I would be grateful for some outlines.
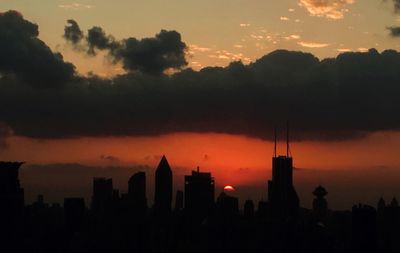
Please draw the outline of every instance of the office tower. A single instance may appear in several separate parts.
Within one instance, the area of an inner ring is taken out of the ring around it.
[[[275,142],[274,155],[272,159],[272,180],[268,181],[268,199],[271,206],[273,216],[284,219],[296,217],[298,212],[299,206],[299,199],[293,184],[293,159],[290,154],[289,141],[289,130],[287,130],[287,148],[285,156],[277,156],[276,145],[277,144],[276,133],[275,134]]]
[[[128,186],[128,195],[129,199],[131,202],[134,209],[138,210],[145,211],[147,207],[146,188],[146,177],[145,172],[137,172],[129,179]]]
[[[318,186],[313,192],[313,194],[315,197],[313,201],[313,212],[315,217],[319,220],[320,220],[326,217],[328,209],[328,203],[325,197],[328,193],[325,188],[321,187],[323,186]]]
[[[218,196],[216,203],[217,211],[220,216],[231,217],[237,215],[239,211],[238,202],[238,198],[229,195],[224,192],[220,192],[222,193]]]
[[[24,190],[20,187],[19,176],[19,168],[24,163],[20,162],[0,162],[0,202],[1,206],[0,211],[0,219],[5,221],[1,224],[12,223],[16,220],[20,218],[24,205]]]
[[[253,218],[254,216],[254,204],[252,200],[246,200],[245,204],[244,205],[244,217],[247,218]]]
[[[211,175],[211,173],[204,172],[200,172],[199,166],[196,171],[192,171],[192,175],[185,176],[185,209],[192,217],[192,218],[201,220],[207,217],[210,213],[213,207],[214,203],[214,192],[215,190],[214,179]]]
[[[172,171],[167,160],[165,156],[163,156],[156,170],[155,181],[155,192],[154,207],[156,214],[162,215],[164,214],[168,214],[171,212],[172,192],[173,184]]]
[[[112,179],[102,178],[94,178],[93,181],[93,191],[91,207],[92,211],[96,214],[104,214],[105,211],[109,208],[112,203],[112,202],[114,195]]]
[[[64,206],[65,224],[67,231],[71,233],[74,232],[78,231],[82,226],[84,222],[85,218],[85,203],[83,198],[65,198],[64,201]]]
[[[377,252],[377,214],[375,208],[365,205],[360,204],[353,206],[352,211],[352,244],[354,253]]]
[[[178,211],[182,210],[183,209],[184,195],[183,191],[179,190],[176,193],[175,206],[175,210]]]

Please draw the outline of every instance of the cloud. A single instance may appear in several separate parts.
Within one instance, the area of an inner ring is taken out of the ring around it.
[[[100,158],[102,160],[114,163],[120,162],[120,159],[118,157],[110,155],[101,155]]]
[[[0,72],[4,74],[15,75],[25,82],[36,88],[47,88],[59,86],[72,79],[75,72],[75,67],[70,63],[65,62],[60,53],[53,53],[49,47],[42,41],[38,38],[39,32],[38,26],[24,19],[22,15],[16,11],[7,11],[0,14]]]
[[[307,10],[312,16],[323,17],[331,19],[341,19],[344,17],[344,13],[348,11],[345,7],[346,7],[346,5],[352,4],[356,1],[352,0],[299,0],[299,5],[307,9]]]
[[[80,28],[77,22],[73,20],[69,20],[68,19],[67,24],[64,29],[64,33],[63,37],[68,41],[70,41],[73,45],[78,44],[82,40],[84,36],[83,32]]]
[[[324,48],[330,45],[326,43],[307,42],[298,42],[299,45],[303,47],[310,48]]]
[[[87,31],[86,40],[87,54],[92,55],[96,55],[98,51],[107,51],[112,58],[114,63],[121,62],[125,71],[132,72],[138,71],[146,73],[158,75],[170,69],[180,69],[188,64],[185,58],[185,54],[188,48],[186,44],[181,40],[181,36],[178,32],[162,30],[152,38],[146,38],[139,40],[132,37],[118,41],[112,36],[106,34],[104,30],[100,27],[95,26]],[[65,28],[64,39],[76,45],[80,41],[74,42],[68,35],[66,30],[69,25]]]
[[[58,5],[58,7],[63,9],[70,10],[86,10],[94,8],[94,6],[92,5],[83,4],[74,2],[75,3],[67,4],[62,4]]]
[[[393,26],[391,27],[386,28],[389,30],[390,34],[390,36],[395,37],[400,37],[400,27]]]
[[[0,122],[0,151],[8,147],[7,140],[7,138],[11,136],[12,135],[12,131],[10,127],[7,124]]]
[[[290,19],[289,18],[285,16],[281,16],[280,19],[282,21],[289,21]]]
[[[394,116],[400,114],[398,99],[400,78],[400,52],[387,50],[380,53],[373,48],[365,52],[344,52],[336,57],[320,60],[310,53],[276,50],[251,63],[235,61],[224,67],[206,67],[197,72],[189,68],[167,75],[162,74],[154,75],[147,71],[131,72],[107,79],[94,76],[72,78],[62,86],[57,86],[52,89],[35,89],[21,80],[26,74],[22,71],[16,71],[11,75],[4,71],[14,68],[13,61],[3,61],[0,70],[0,121],[7,125],[15,135],[36,138],[71,138],[85,136],[101,137],[108,136],[154,136],[178,132],[221,133],[246,135],[271,140],[274,126],[290,120],[293,130],[293,140],[338,140],[360,138],[377,131],[400,131],[400,120]],[[141,49],[142,45],[134,47],[138,50],[161,55],[158,48],[168,48],[170,44],[176,45],[178,32],[144,40],[144,45],[155,45],[152,51]],[[216,57],[224,56],[233,60],[242,56],[222,50],[216,52]],[[28,33],[23,29],[10,29],[9,34]],[[36,57],[37,50],[28,50],[25,57]],[[44,73],[32,71],[32,79],[36,79]],[[31,41],[21,35],[22,39],[17,41],[30,45]],[[107,48],[114,41],[105,35]],[[156,57],[149,57],[150,66]],[[40,41],[41,48],[48,48],[44,43]],[[37,32],[37,26],[27,25]],[[100,42],[93,42],[98,50]],[[12,14],[19,20],[24,20],[16,14]],[[173,39],[160,37],[172,35]],[[6,29],[0,25],[0,31]],[[55,66],[49,66],[51,72]],[[160,45],[163,41],[168,45]]]

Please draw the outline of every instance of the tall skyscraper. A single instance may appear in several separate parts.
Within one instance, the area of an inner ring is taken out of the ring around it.
[[[155,190],[154,209],[157,214],[167,214],[171,212],[172,193],[173,187],[173,182],[172,171],[167,160],[165,156],[163,156],[156,170],[155,181]]]
[[[19,168],[24,163],[20,162],[0,162],[0,206],[1,204],[0,213],[0,220],[4,226],[5,223],[12,225],[15,221],[19,219],[23,209],[24,205],[24,190],[20,187],[19,176]]]
[[[110,177],[109,179],[105,178],[94,178],[93,181],[93,192],[92,199],[91,208],[93,212],[99,214],[103,214],[111,203],[113,198],[113,185],[112,180]]]
[[[211,173],[202,172],[201,173],[198,166],[197,171],[192,171],[192,175],[188,176],[185,176],[185,209],[188,213],[196,218],[203,219],[209,215],[213,207],[214,203],[214,194],[215,190],[214,179],[211,175]]]
[[[277,156],[276,147],[276,132],[275,135],[275,144],[274,155],[272,159],[272,180],[268,181],[268,199],[274,216],[282,218],[290,218],[296,216],[299,208],[299,199],[293,184],[293,159],[290,154],[289,139],[289,132],[287,129],[287,151],[285,156]]]
[[[129,179],[128,186],[128,193],[129,199],[132,203],[134,208],[138,210],[144,210],[147,208],[146,187],[146,176],[145,172],[137,172]]]

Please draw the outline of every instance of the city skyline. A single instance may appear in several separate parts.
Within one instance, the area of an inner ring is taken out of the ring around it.
[[[390,198],[399,194],[400,161],[397,157],[400,150],[400,123],[396,116],[400,110],[397,102],[400,56],[398,45],[398,4],[397,0],[377,1],[330,0],[322,2],[310,0],[288,0],[277,2],[253,1],[249,3],[237,0],[226,3],[170,2],[166,8],[161,8],[159,0],[148,4],[126,1],[112,6],[106,1],[44,1],[37,3],[27,0],[1,1],[0,30],[0,160],[26,161],[20,178],[28,190],[27,200],[33,201],[40,191],[54,201],[61,200],[60,184],[68,194],[88,196],[87,182],[94,176],[114,177],[119,188],[126,188],[122,180],[128,173],[143,170],[151,176],[160,157],[166,155],[182,177],[198,166],[203,170],[212,172],[220,190],[226,185],[233,185],[241,199],[247,196],[262,199],[259,193],[269,179],[271,168],[268,157],[273,149],[273,128],[288,120],[293,124],[292,134],[298,195],[310,206],[312,202],[310,194],[317,183],[324,185],[334,194],[329,195],[333,207],[347,209],[355,198],[371,205],[380,195]],[[174,186],[182,188],[183,180],[173,178]],[[148,179],[150,190],[154,182]]]

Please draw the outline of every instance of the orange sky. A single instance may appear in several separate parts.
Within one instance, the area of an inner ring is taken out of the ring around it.
[[[182,188],[183,176],[199,165],[202,171],[211,171],[216,180],[218,194],[224,185],[233,185],[237,189],[237,193],[243,200],[249,197],[259,200],[266,197],[266,182],[270,178],[271,159],[273,148],[273,143],[253,138],[221,134],[203,134],[180,133],[156,137],[99,138],[86,138],[63,140],[36,140],[18,137],[9,138],[9,147],[0,153],[0,160],[23,160],[30,164],[76,163],[98,166],[116,166],[131,167],[137,165],[149,165],[148,178],[148,193],[152,194],[152,175],[161,155],[166,155],[174,171],[174,184],[176,189]],[[295,182],[304,206],[309,206],[311,199],[310,191],[319,184],[326,185],[332,196],[333,205],[345,208],[357,201],[373,201],[378,196],[385,193],[390,198],[399,191],[397,184],[400,174],[397,169],[400,162],[398,158],[400,138],[400,133],[377,133],[363,140],[335,142],[293,142],[291,146],[295,167],[300,169],[295,171]],[[40,193],[37,183],[45,186],[53,183],[51,176],[44,180],[37,180],[22,169],[22,183],[29,188],[28,199]],[[128,177],[119,178],[115,180],[116,187],[124,191]],[[101,155],[116,157],[118,161],[101,160]],[[88,190],[92,186],[89,175],[85,182],[81,182]],[[71,185],[75,175],[68,175],[65,186]],[[285,144],[281,143],[277,153],[284,153]],[[374,189],[374,193],[365,193],[369,189]],[[29,185],[35,180],[35,188]],[[60,189],[61,196],[65,196]]]

